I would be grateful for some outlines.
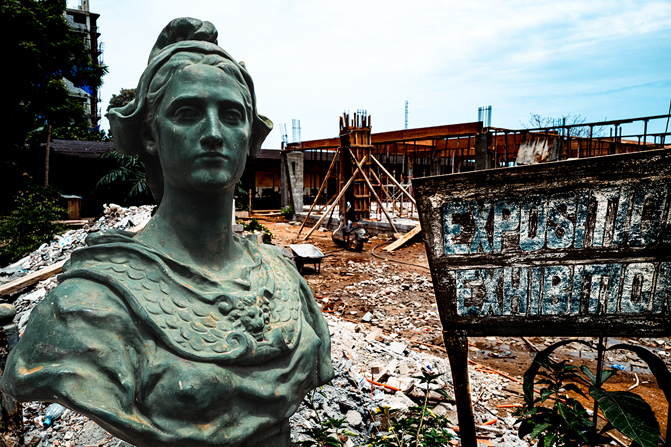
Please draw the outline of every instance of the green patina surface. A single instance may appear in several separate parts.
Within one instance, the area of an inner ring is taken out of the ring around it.
[[[294,266],[273,246],[258,245],[233,236],[231,219],[234,188],[248,157],[255,157],[273,124],[257,112],[253,82],[247,70],[217,45],[217,31],[211,23],[182,17],[171,22],[160,34],[137,88],[137,98],[125,107],[110,110],[109,117],[117,151],[144,156],[150,186],[161,206],[140,233],[112,232],[88,236],[87,248],[75,252],[59,278],[60,283],[33,312],[23,337],[10,355],[0,387],[15,399],[57,402],[92,418],[113,434],[137,446],[283,446],[289,444],[289,418],[309,390],[329,381],[333,375],[328,328],[309,288]]]

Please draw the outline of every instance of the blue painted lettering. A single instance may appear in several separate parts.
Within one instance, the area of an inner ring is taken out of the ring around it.
[[[466,202],[451,202],[444,204],[443,208],[444,220],[443,224],[444,230],[444,242],[445,254],[469,254],[469,247],[465,244],[453,244],[453,237],[461,234],[461,225],[453,223],[453,215],[458,214],[469,213],[469,208]]]

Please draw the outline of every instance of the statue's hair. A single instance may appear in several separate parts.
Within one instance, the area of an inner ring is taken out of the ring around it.
[[[161,104],[167,85],[175,74],[185,68],[192,65],[206,65],[216,67],[225,73],[236,82],[242,93],[247,113],[247,118],[250,122],[253,120],[252,111],[253,106],[251,95],[242,75],[235,64],[219,55],[183,52],[176,54],[157,71],[149,85],[147,93],[147,110],[145,118],[146,123],[153,126],[155,122],[155,116]]]
[[[179,18],[169,23],[161,33],[150,55],[148,65],[141,77],[136,92],[136,98],[124,107],[110,109],[107,115],[116,151],[128,155],[142,155],[147,169],[147,182],[156,201],[160,203],[163,195],[163,177],[159,157],[147,154],[141,138],[142,126],[146,124],[154,125],[156,111],[160,106],[166,87],[174,74],[190,65],[201,64],[214,66],[222,70],[240,85],[251,125],[251,138],[249,144],[249,157],[253,158],[258,156],[263,142],[273,126],[272,121],[257,113],[254,84],[243,63],[235,61],[230,55],[217,45],[217,31],[211,23],[189,18]]]

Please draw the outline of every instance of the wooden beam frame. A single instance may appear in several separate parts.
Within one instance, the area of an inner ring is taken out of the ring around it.
[[[371,191],[389,222],[394,232],[398,232],[391,218],[382,204],[380,199],[373,187],[369,179],[364,172],[363,168],[359,161],[356,158],[349,147],[347,147],[348,151],[352,157],[352,158],[357,166],[360,173],[366,182]]]
[[[410,193],[408,193],[405,189],[384,167],[375,157],[376,156],[371,155],[371,158],[389,178],[395,186],[397,186],[408,199],[416,206],[416,202],[415,200]]]
[[[324,189],[327,182],[330,176],[332,170],[335,165],[337,158],[336,158],[340,150],[339,147],[333,158],[326,175],[314,200],[306,216],[297,233],[296,238],[299,236],[307,221],[321,194]]]
[[[303,240],[307,240],[309,237],[321,223],[329,212],[332,211],[339,200],[353,181],[358,171],[359,172],[358,166],[357,168],[344,187],[343,187],[331,206],[322,216],[318,221],[314,227],[309,231],[303,239]],[[367,156],[364,156],[361,162],[363,163],[366,160]]]

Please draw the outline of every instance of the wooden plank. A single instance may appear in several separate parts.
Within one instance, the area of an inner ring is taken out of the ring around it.
[[[62,267],[69,258],[68,259],[60,261],[52,265],[33,273],[27,275],[0,287],[0,297],[5,296],[37,283],[57,274],[62,272]]]
[[[372,144],[380,144],[413,140],[422,140],[436,138],[443,138],[447,136],[473,135],[482,131],[482,122],[467,123],[447,125],[395,131],[378,133],[371,134],[371,138]]]
[[[362,163],[360,163],[348,147],[348,150],[353,160],[356,164],[360,172],[368,186],[371,192],[374,196],[377,201],[378,205],[385,215],[395,233],[397,230],[392,219],[389,215],[387,211],[384,207],[379,197],[373,187],[369,179],[366,175],[363,169]]]
[[[372,159],[387,176],[394,185],[399,188],[401,193],[403,193],[416,207],[416,201],[404,187],[394,178],[392,174],[388,172],[380,162],[372,155],[371,156]]]
[[[297,238],[302,231],[316,204],[321,194],[324,189],[331,174],[331,172],[337,160],[337,156],[340,149],[338,148],[334,156],[328,169],[327,173],[311,206],[308,212],[297,233]]]
[[[419,224],[411,230],[393,243],[388,246],[384,248],[385,251],[390,252],[402,246],[403,245],[415,236],[421,231],[421,224]]]
[[[340,147],[340,137],[332,138],[322,139],[316,140],[304,141],[300,143],[291,143],[286,146],[286,151],[301,150],[324,149],[328,148],[332,148],[334,149]]]
[[[371,144],[381,144],[413,140],[426,140],[436,138],[443,138],[447,136],[473,135],[482,131],[482,122],[473,122],[471,123],[455,124],[414,129],[408,129],[396,131],[376,133],[371,133]],[[340,138],[333,138],[305,141],[298,143],[291,143],[286,146],[286,151],[299,150],[308,150],[317,149],[336,148],[340,147]]]

